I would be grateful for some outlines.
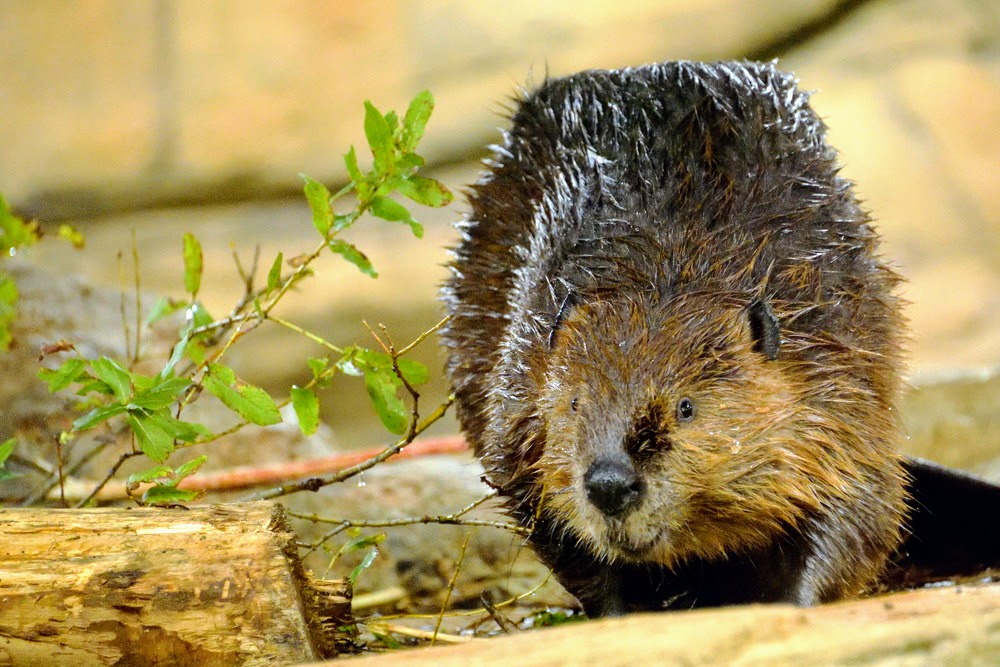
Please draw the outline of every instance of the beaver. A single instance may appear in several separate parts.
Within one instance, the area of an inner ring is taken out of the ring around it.
[[[900,546],[908,510],[908,466],[897,450],[903,433],[897,411],[906,328],[897,292],[900,278],[878,255],[878,237],[825,139],[825,127],[792,76],[765,62],[668,62],[618,70],[593,70],[547,81],[516,103],[511,127],[469,195],[471,212],[462,223],[442,297],[451,318],[441,333],[460,424],[512,518],[530,529],[529,544],[591,617],[638,610],[774,601],[809,605],[859,594],[876,581]]]

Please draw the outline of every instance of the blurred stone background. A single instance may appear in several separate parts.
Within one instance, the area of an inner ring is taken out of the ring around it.
[[[236,250],[247,263],[258,245],[265,269],[279,249],[288,257],[313,247],[313,233],[297,173],[304,172],[336,188],[344,179],[341,156],[351,144],[364,146],[362,100],[401,111],[415,92],[428,87],[438,99],[423,148],[433,174],[457,190],[475,180],[486,145],[497,140],[511,96],[530,82],[591,67],[610,68],[668,59],[774,58],[797,75],[830,127],[830,139],[884,234],[884,252],[909,280],[905,293],[913,326],[912,374],[917,380],[952,369],[990,367],[1000,363],[1000,8],[994,0],[827,1],[711,0],[436,2],[402,0],[374,2],[122,0],[0,0],[0,189],[17,211],[46,223],[67,220],[82,228],[90,242],[83,253],[54,242],[35,247],[28,260],[61,276],[81,273],[89,283],[116,289],[130,286],[130,243],[135,231],[145,291],[181,294],[181,235],[192,231],[205,245],[207,272],[202,293],[211,313],[224,315],[242,291],[230,254]],[[350,234],[382,273],[375,282],[333,259],[320,263],[318,275],[287,302],[280,314],[339,343],[370,342],[362,321],[386,324],[397,342],[404,343],[436,322],[441,312],[435,300],[452,231],[465,206],[460,199],[445,211],[416,210],[428,233],[418,242],[403,225],[365,221]],[[231,360],[245,378],[283,396],[291,383],[308,377],[303,358],[316,350],[308,340],[265,326],[237,348]],[[366,446],[386,440],[358,382],[347,380],[328,391],[323,413],[343,446]],[[431,341],[415,355],[437,370],[443,361]],[[428,407],[445,395],[437,383],[426,390]],[[116,313],[104,323],[108,333],[122,328]]]

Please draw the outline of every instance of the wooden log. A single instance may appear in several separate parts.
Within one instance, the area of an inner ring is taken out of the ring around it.
[[[349,662],[357,667],[370,664],[381,666],[423,664],[447,667],[516,665],[523,667],[558,665],[764,665],[977,665],[996,664],[1000,656],[1000,584],[984,585],[957,585],[903,592],[803,609],[784,605],[758,605],[712,609],[650,613],[578,623],[495,638],[473,640],[465,644],[392,651]]]
[[[312,582],[304,575],[281,506],[264,502],[168,510],[143,508],[70,510],[0,509],[0,665],[195,665],[202,666],[287,664],[334,655],[338,643],[350,640],[335,630],[350,623],[350,589],[345,582]]]

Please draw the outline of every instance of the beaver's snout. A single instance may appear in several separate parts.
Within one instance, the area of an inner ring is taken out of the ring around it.
[[[623,516],[638,503],[644,490],[644,485],[632,463],[627,457],[600,457],[591,464],[584,476],[584,485],[589,499],[602,513],[611,518]]]

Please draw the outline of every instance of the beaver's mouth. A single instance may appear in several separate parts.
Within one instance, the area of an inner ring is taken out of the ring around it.
[[[666,529],[660,529],[651,535],[647,534],[639,536],[634,535],[620,526],[610,526],[607,534],[609,545],[622,556],[630,560],[643,560],[652,554],[661,543]]]

